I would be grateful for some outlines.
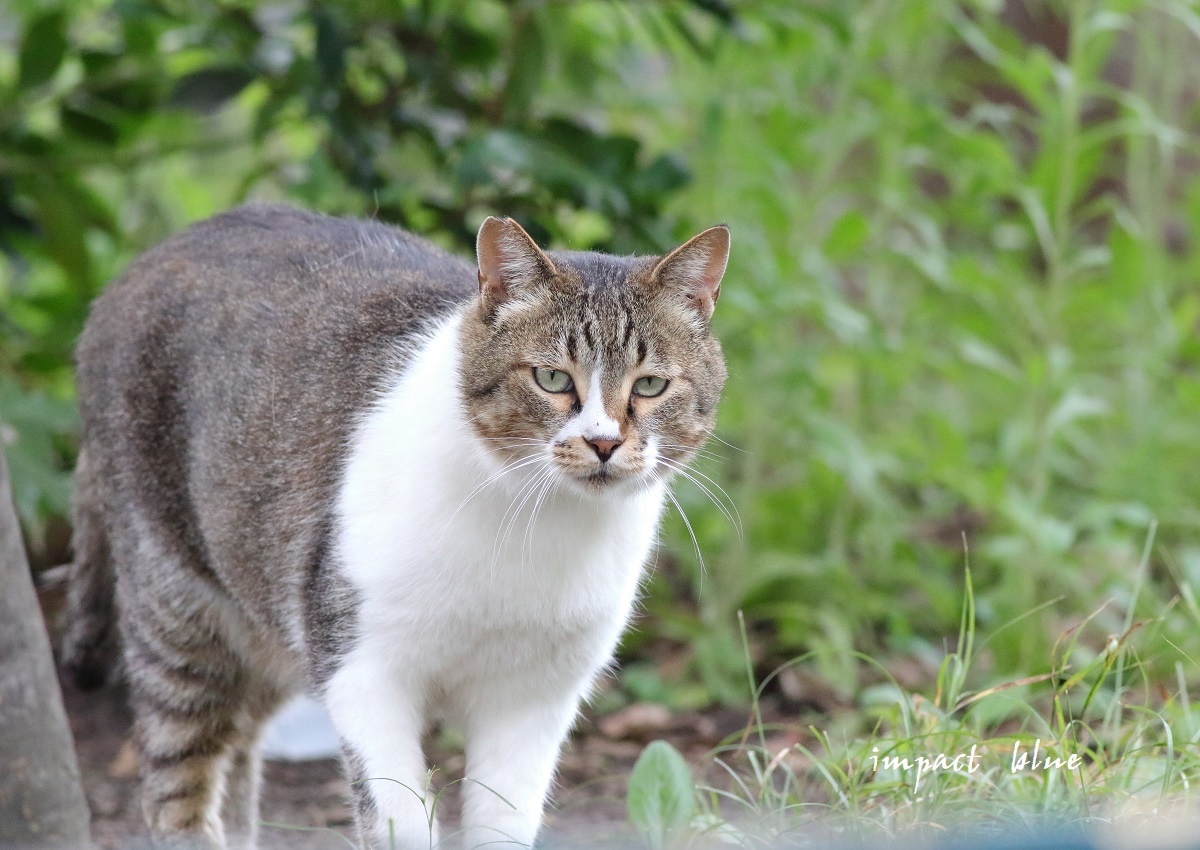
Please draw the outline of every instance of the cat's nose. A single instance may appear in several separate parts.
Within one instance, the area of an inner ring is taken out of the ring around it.
[[[615,450],[621,445],[623,441],[616,439],[595,439],[585,438],[586,442],[590,445],[595,452],[598,458],[603,462],[607,462],[611,457]]]

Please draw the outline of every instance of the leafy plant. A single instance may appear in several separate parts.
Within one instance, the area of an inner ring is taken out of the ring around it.
[[[744,662],[735,612],[746,612],[752,661],[759,676],[801,651],[845,702],[878,683],[860,656],[928,666],[959,627],[963,541],[970,545],[978,623],[994,635],[972,663],[1015,681],[1040,669],[1065,621],[1094,610],[1098,633],[1123,635],[1126,623],[1162,618],[1142,664],[1156,687],[1176,686],[1175,650],[1200,651],[1188,605],[1200,576],[1200,481],[1192,470],[1200,432],[1200,246],[1193,233],[1200,206],[1195,4],[1181,0],[1085,0],[1036,4],[918,0],[684,2],[406,0],[384,10],[375,3],[139,2],[64,4],[20,0],[2,12],[8,50],[0,50],[0,423],[27,529],[37,532],[64,509],[74,435],[70,352],[91,298],[139,252],[190,222],[249,198],[287,199],[328,212],[381,216],[466,251],[475,225],[489,212],[516,214],[538,237],[563,247],[647,252],[720,220],[732,225],[734,253],[715,320],[731,369],[718,438],[675,493],[689,522],[672,512],[642,627],[626,644],[627,692],[681,706],[744,702]],[[1151,524],[1157,529],[1139,594],[1127,591]],[[705,488],[740,512],[740,529],[711,503]],[[1072,651],[1100,656],[1094,635]]]
[[[696,784],[702,809],[674,839],[681,843],[698,843],[707,838],[744,847],[827,846],[830,841],[926,841],[964,830],[975,837],[1069,835],[1083,836],[1114,827],[1136,829],[1190,812],[1194,803],[1193,776],[1200,767],[1196,716],[1184,679],[1184,666],[1195,667],[1195,661],[1178,657],[1173,692],[1150,688],[1143,653],[1159,643],[1166,616],[1128,625],[1122,633],[1104,636],[1099,652],[1087,648],[1096,638],[1096,613],[1077,620],[1060,635],[1041,672],[1015,680],[984,679],[977,652],[1007,626],[976,639],[976,601],[968,570],[956,646],[943,655],[932,693],[915,693],[899,685],[879,662],[862,655],[860,661],[882,675],[879,684],[861,693],[855,713],[838,728],[821,728],[839,719],[827,718],[808,726],[764,725],[757,706],[774,678],[792,666],[811,662],[811,653],[782,665],[752,688],[755,722],[705,759],[706,779]],[[1144,572],[1132,580],[1128,589],[1140,594],[1146,580]]]
[[[652,743],[645,748],[635,764],[628,781],[627,804],[630,820],[643,836],[653,850],[661,850],[681,846],[680,837],[689,825],[695,811],[694,790],[690,771],[683,757],[669,742],[659,740]]]

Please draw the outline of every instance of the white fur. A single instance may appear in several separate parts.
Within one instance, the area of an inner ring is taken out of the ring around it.
[[[325,700],[341,736],[365,759],[370,791],[384,820],[390,819],[399,848],[428,847],[435,839],[419,735],[433,717],[446,716],[462,724],[466,734],[467,768],[464,814],[466,847],[499,841],[530,845],[536,835],[557,755],[580,703],[611,655],[630,614],[643,567],[655,541],[665,493],[658,485],[593,496],[571,486],[551,463],[548,446],[533,449],[531,463],[505,471],[468,427],[458,387],[458,318],[435,329],[409,362],[407,370],[363,421],[353,441],[338,503],[337,562],[361,595],[358,641],[327,685]],[[375,839],[387,845],[386,827]]]
[[[554,441],[561,442],[580,437],[592,440],[620,440],[620,426],[605,410],[601,385],[602,371],[598,368],[592,372],[580,413],[565,424],[555,436]]]

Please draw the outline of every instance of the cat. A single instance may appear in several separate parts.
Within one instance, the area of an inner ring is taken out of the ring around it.
[[[671,476],[693,457],[711,432],[727,370],[709,324],[730,250],[727,227],[709,228],[663,257],[618,257],[596,253],[543,251],[513,219],[488,218],[478,232],[476,266],[402,230],[371,221],[337,219],[276,205],[248,205],[198,223],[142,256],[94,302],[75,355],[82,420],[66,664],[82,684],[99,683],[118,635],[134,714],[146,819],[153,838],[207,847],[251,848],[255,842],[260,764],[256,745],[264,723],[290,694],[307,687],[324,701],[340,734],[361,842],[372,847],[428,848],[440,839],[420,736],[436,717],[462,724],[466,753],[463,846],[534,843],[562,742],[599,672],[610,663],[653,548]]]

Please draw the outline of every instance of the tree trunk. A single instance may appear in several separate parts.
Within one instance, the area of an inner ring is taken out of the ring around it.
[[[88,810],[82,789],[73,741],[67,722],[49,642],[33,585],[12,500],[6,460],[0,446],[0,847],[90,847]]]

